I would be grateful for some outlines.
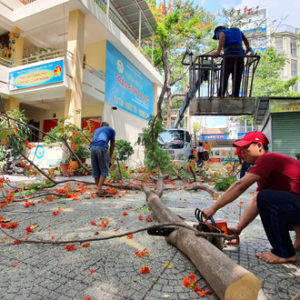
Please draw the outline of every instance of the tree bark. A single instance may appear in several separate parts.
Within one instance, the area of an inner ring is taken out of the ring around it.
[[[225,255],[225,254],[204,238],[196,237],[193,231],[183,228],[178,228],[165,239],[185,254],[193,263],[215,292],[220,299],[236,300],[247,299],[247,300],[258,299],[258,295],[262,293],[260,280],[250,272],[244,268],[238,265]],[[183,221],[169,209],[162,204],[158,195],[161,194],[161,190],[155,193],[143,187],[147,197],[147,201],[153,212],[153,213],[160,223],[183,223]]]

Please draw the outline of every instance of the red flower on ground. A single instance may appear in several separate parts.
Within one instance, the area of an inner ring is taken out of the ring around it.
[[[91,224],[92,226],[96,226],[96,222],[94,221],[92,221]]]
[[[85,247],[89,247],[90,245],[90,243],[85,243],[81,246],[84,248]]]
[[[133,238],[133,234],[129,234],[127,237],[128,239],[132,239]]]
[[[136,251],[134,254],[140,258],[145,257],[143,256],[149,257],[149,253],[146,247],[145,249],[144,249],[141,251]]]
[[[138,218],[138,220],[143,220],[143,216],[141,214]]]
[[[123,213],[124,216],[128,215],[128,214],[125,210]]]
[[[68,251],[72,251],[77,249],[75,245],[73,244],[69,244],[71,245],[68,245],[64,248]]]
[[[30,226],[29,225],[26,229],[27,232],[32,232],[33,230],[34,229]]]
[[[144,265],[141,267],[140,274],[145,274],[150,273],[150,267],[149,269],[148,265]]]
[[[147,222],[152,222],[152,219],[149,215],[146,219]]]
[[[184,287],[189,287],[190,284],[189,277],[184,277],[183,282]]]

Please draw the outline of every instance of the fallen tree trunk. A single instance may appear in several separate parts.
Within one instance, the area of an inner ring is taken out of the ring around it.
[[[185,254],[193,263],[215,292],[220,299],[241,300],[248,300],[257,299],[263,295],[260,281],[257,277],[247,270],[234,262],[215,246],[205,239],[200,237],[196,237],[193,231],[183,228],[178,228],[165,239]],[[150,191],[145,187],[143,187],[147,197],[147,201],[153,212],[153,213],[160,223],[182,223],[183,221],[169,209],[163,205],[158,196],[159,192],[155,193]]]

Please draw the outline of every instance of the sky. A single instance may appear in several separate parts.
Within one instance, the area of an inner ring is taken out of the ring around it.
[[[300,10],[300,0],[194,0],[194,3],[199,5],[203,7],[208,11],[214,14],[221,12],[223,8],[229,9],[233,8],[237,9],[246,7],[251,8],[256,8],[257,5],[260,8],[267,8],[268,20],[272,21],[276,20],[276,24],[281,24],[290,25],[294,27],[300,28],[300,20],[299,16]],[[206,117],[206,124],[208,128],[217,128],[226,127],[226,117]]]
[[[233,8],[243,8],[246,6],[249,8],[255,8],[257,5],[261,8],[267,8],[268,15],[271,21],[276,20],[282,24],[285,24],[300,28],[300,21],[298,16],[300,9],[300,0],[237,0],[194,0],[194,2],[204,7],[204,8],[212,13],[216,14],[222,10],[222,8],[230,9]]]

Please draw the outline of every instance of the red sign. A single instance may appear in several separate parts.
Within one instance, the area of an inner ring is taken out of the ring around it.
[[[89,129],[89,131],[93,133],[96,129],[100,127],[101,120],[99,119],[101,118],[87,118],[83,119],[82,127],[88,129]]]
[[[209,158],[209,162],[221,162],[221,158]]]

